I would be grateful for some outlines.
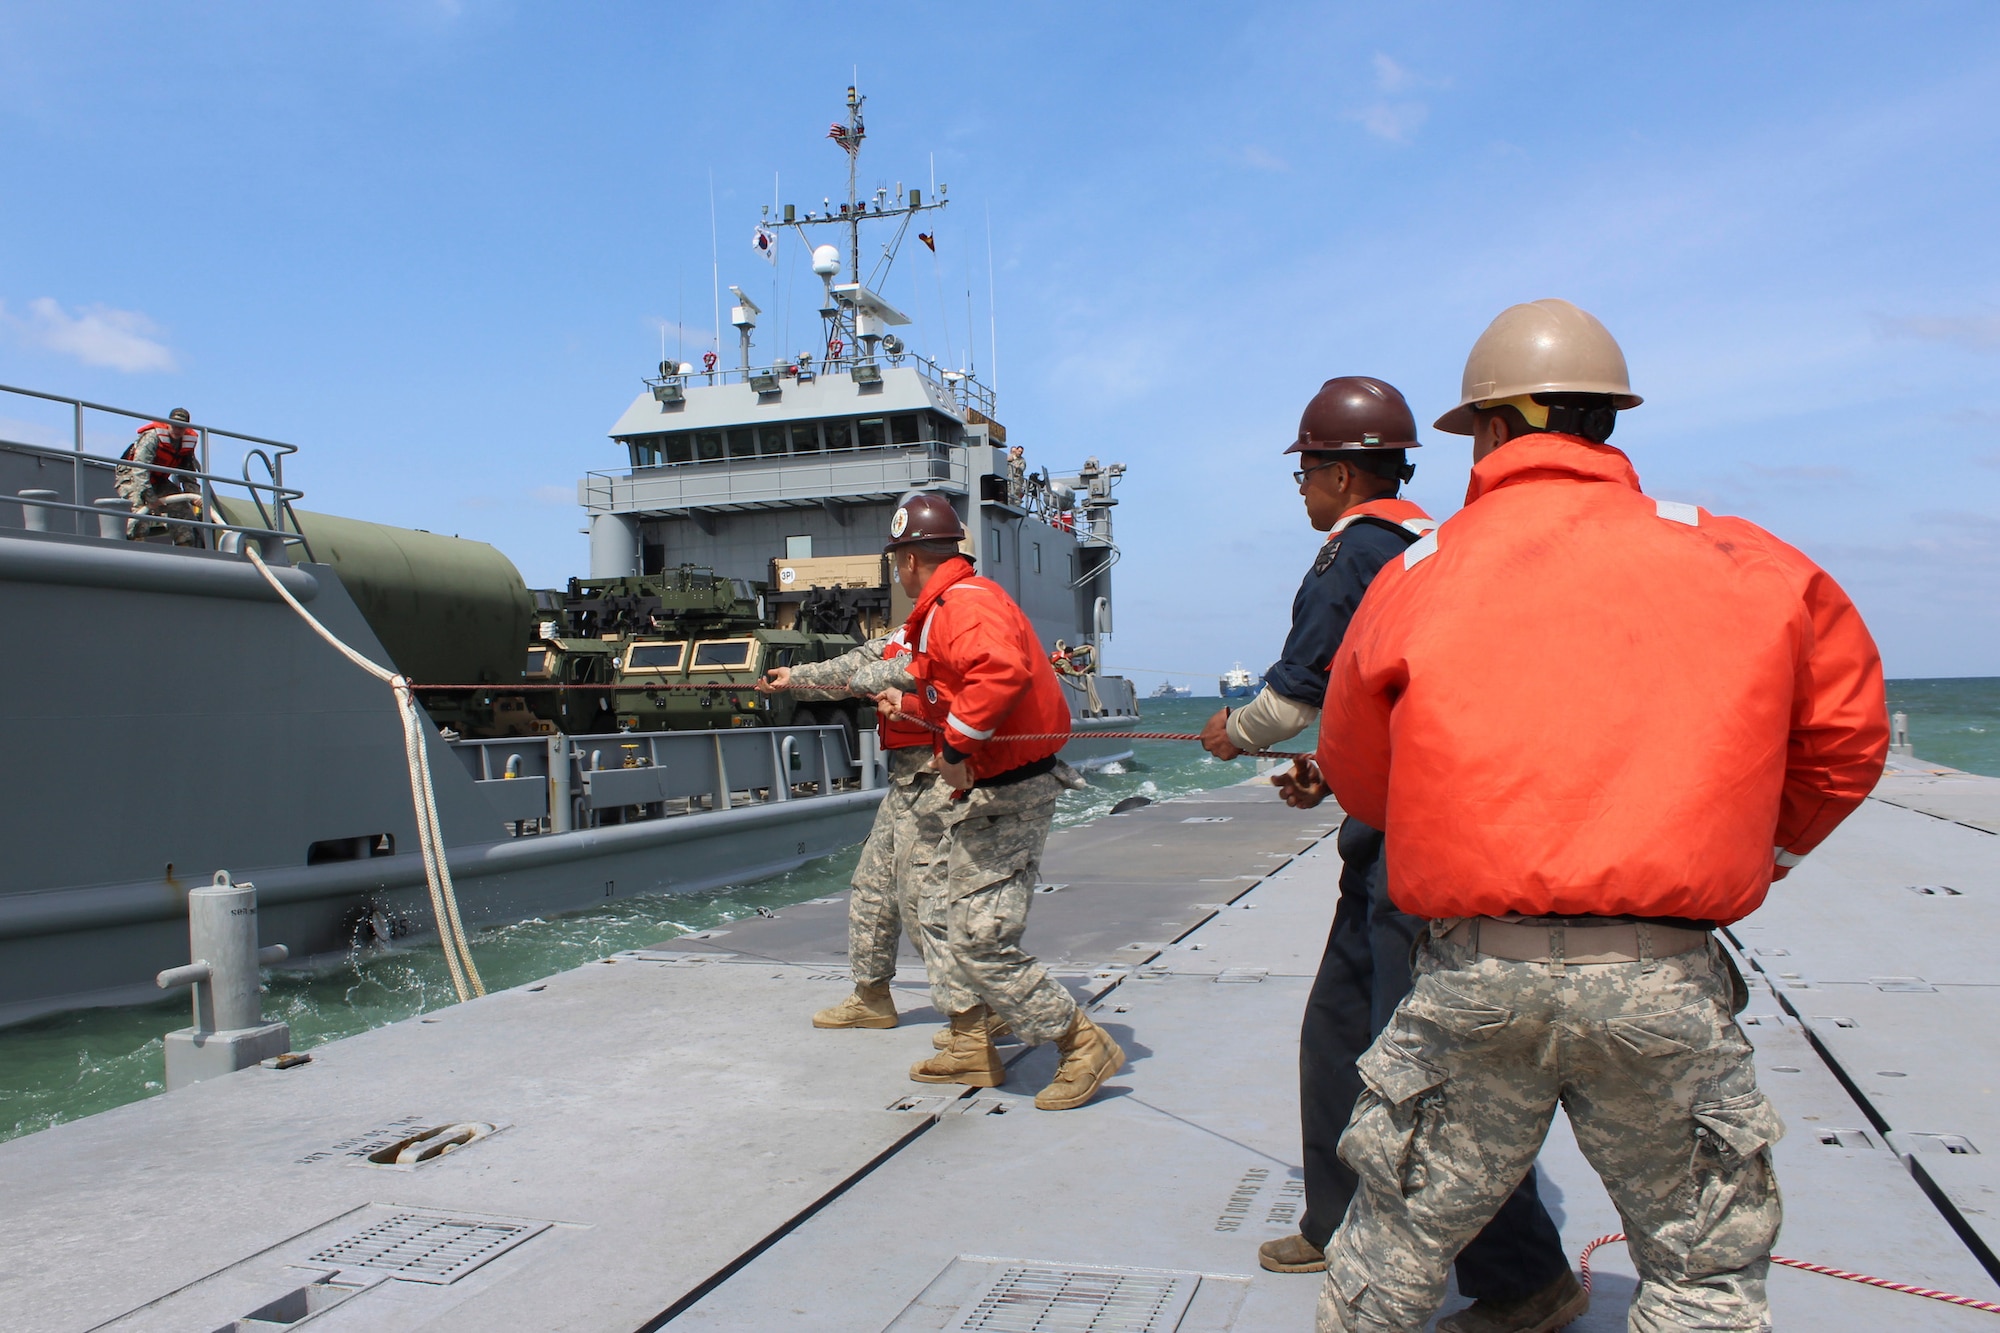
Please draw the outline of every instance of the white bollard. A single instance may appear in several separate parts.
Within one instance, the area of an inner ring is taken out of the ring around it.
[[[547,737],[549,779],[549,817],[551,834],[572,831],[572,807],[569,738],[562,733]]]
[[[241,1069],[289,1051],[289,1025],[262,1023],[259,968],[284,961],[289,952],[282,944],[259,949],[257,908],[254,886],[232,884],[227,871],[217,871],[213,885],[188,892],[191,964],[162,971],[155,979],[162,990],[185,984],[193,986],[193,1021],[191,1027],[166,1034],[166,1082],[169,1089]]]
[[[49,508],[35,501],[58,499],[58,492],[47,489],[25,489],[17,492],[21,505],[24,530],[34,532],[49,532]]]
[[[128,521],[132,515],[129,503],[121,497],[113,496],[92,501],[93,506],[99,509],[99,537],[106,539],[123,539],[126,534]]]

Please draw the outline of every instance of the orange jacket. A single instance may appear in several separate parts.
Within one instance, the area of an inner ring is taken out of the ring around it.
[[[1358,521],[1371,518],[1401,527],[1420,537],[1440,525],[1413,502],[1398,496],[1366,501],[1346,511],[1321,539],[1330,539]]]
[[[1502,914],[1667,916],[1730,923],[1758,907],[1773,878],[1818,844],[1873,788],[1887,755],[1886,699],[1877,648],[1845,593],[1804,555],[1748,522],[1646,497],[1620,450],[1546,432],[1511,441],[1474,467],[1467,506],[1380,573],[1334,657],[1318,758],[1343,808],[1386,832],[1390,895],[1402,910],[1432,918]]]
[[[976,780],[998,776],[1056,754],[1067,741],[1071,718],[1063,691],[1027,616],[999,585],[976,575],[969,559],[948,560],[929,579],[904,628],[915,649],[909,673],[918,681],[926,716],[934,720],[944,713],[938,749],[948,745],[965,756]],[[1014,740],[1018,736],[1045,736],[1039,740]]]
[[[878,719],[878,738],[884,750],[916,747],[935,748],[935,732],[915,719],[929,717],[920,692],[916,697],[905,697],[900,709],[907,717]],[[883,645],[883,660],[894,660],[911,654],[907,627],[899,627]]]

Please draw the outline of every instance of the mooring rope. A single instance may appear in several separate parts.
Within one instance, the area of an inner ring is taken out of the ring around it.
[[[1885,1279],[1773,1254],[1769,1261],[1773,1263],[1900,1293],[1909,1294],[1984,1312],[2000,1314],[2000,1304]],[[1599,1236],[1584,1247],[1579,1258],[1580,1284],[1586,1293],[1591,1289],[1590,1255],[1599,1247],[1628,1239],[1623,1232]]]
[[[434,795],[424,731],[424,715],[407,678],[382,668],[337,638],[290,593],[265,562],[254,545],[245,545],[244,553],[278,595],[325,641],[363,671],[389,685],[395,696],[402,728],[419,846],[444,958],[460,1002],[487,992],[474,963],[458,907]]]

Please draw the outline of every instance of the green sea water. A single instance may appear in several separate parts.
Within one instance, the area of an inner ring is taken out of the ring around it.
[[[69,1012],[0,1031],[0,1141],[150,1096],[162,1090],[162,1034],[189,1021],[184,997],[151,1005]],[[857,853],[849,850],[777,877],[696,895],[635,898],[599,909],[480,930],[475,937],[476,959],[490,990],[519,985],[615,952],[843,891]],[[455,1002],[439,951],[421,946],[360,952],[337,964],[310,971],[283,969],[268,974],[266,1016],[291,1024],[294,1046],[301,1050]],[[1926,760],[2000,778],[2000,677],[1891,681],[1890,709],[1908,714],[1915,752]],[[1137,742],[1131,763],[1089,775],[1089,790],[1064,794],[1057,825],[1069,826],[1100,817],[1126,796],[1168,797],[1234,783],[1252,775],[1250,760],[1221,764],[1186,742]],[[1215,698],[1145,701],[1144,730],[1192,732],[1220,705]],[[1310,732],[1286,748],[1311,750]]]
[[[1908,714],[1912,744],[1917,758],[1971,772],[2000,778],[2000,677],[1895,680],[1888,683],[1890,709]]]
[[[0,1141],[162,1092],[164,1033],[189,1023],[185,994],[150,1005],[71,1012],[0,1030]],[[490,991],[511,988],[628,948],[652,945],[684,933],[846,890],[858,848],[764,881],[729,886],[706,894],[640,897],[592,910],[479,930],[473,937],[475,960]],[[360,951],[337,964],[312,970],[282,969],[267,973],[266,1018],[290,1024],[294,1048],[302,1050],[456,1002],[440,951],[427,946]],[[1133,761],[1088,775],[1089,790],[1064,793],[1056,818],[1059,828],[1088,822],[1129,796],[1170,797],[1239,782],[1255,773],[1252,760],[1218,763],[1190,742],[1135,742]],[[1145,702],[1142,730],[1194,733],[1220,703],[1211,698]],[[1309,732],[1286,748],[1311,750],[1314,736]]]

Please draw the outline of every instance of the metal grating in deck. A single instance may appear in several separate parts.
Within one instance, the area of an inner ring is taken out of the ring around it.
[[[948,1326],[949,1333],[1169,1333],[1178,1328],[1199,1284],[1200,1274],[1174,1271],[1062,1266],[1011,1261],[998,1264],[994,1276],[962,1307],[957,1319]]]
[[[400,1212],[314,1253],[307,1262],[385,1272],[399,1279],[434,1284],[448,1284],[545,1228],[547,1224]]]

